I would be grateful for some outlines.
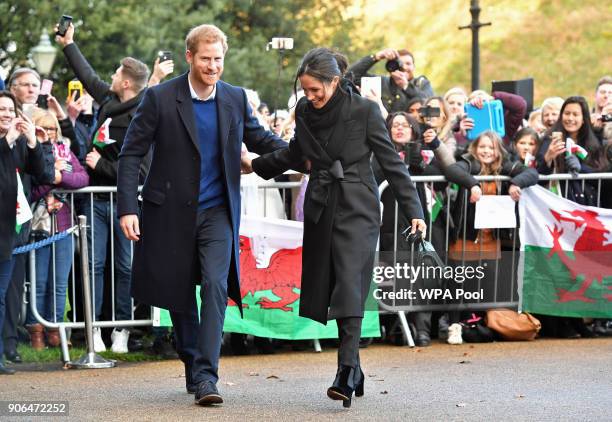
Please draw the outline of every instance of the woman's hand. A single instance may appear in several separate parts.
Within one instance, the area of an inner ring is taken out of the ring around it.
[[[437,135],[434,129],[430,128],[431,129],[427,129],[423,134],[423,139],[426,144],[432,143],[435,138],[436,140]]]
[[[471,193],[470,197],[470,201],[471,203],[475,203],[478,202],[478,201],[482,195],[482,191],[479,185],[475,185],[471,188],[470,193]]]
[[[473,119],[466,116],[463,116],[460,121],[459,124],[460,130],[462,135],[466,137],[467,130],[470,130],[474,128],[474,121]]]
[[[473,98],[470,102],[471,105],[479,109],[482,109],[484,104],[484,101],[482,97],[475,97],[477,98]]]
[[[67,169],[68,168],[68,164],[66,160],[62,159],[57,159],[54,164],[54,166],[55,170],[59,171],[63,171]]]
[[[29,118],[23,114],[19,114],[21,116],[15,119],[14,120],[15,127],[18,132],[26,137],[28,147],[32,149],[36,147],[37,142],[35,126]]]
[[[515,185],[511,185],[508,192],[512,199],[516,202],[518,202],[520,198],[521,194],[521,188]]]
[[[554,159],[566,151],[565,144],[560,137],[553,134],[553,137],[549,146],[549,147],[544,156],[544,159],[547,165],[550,167]]]
[[[424,220],[422,219],[412,219],[411,224],[411,229],[410,233],[413,234],[418,230],[422,233],[422,237],[424,240],[426,236],[427,226]]]
[[[244,149],[241,153],[241,174],[249,174],[253,172],[252,163],[252,159],[248,156],[248,152]]]
[[[51,95],[48,95],[47,101],[48,109],[55,115],[58,120],[63,120],[67,117],[57,99]]]

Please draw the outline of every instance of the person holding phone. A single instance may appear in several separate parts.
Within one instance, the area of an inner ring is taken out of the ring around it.
[[[360,96],[353,84],[344,78],[347,68],[347,58],[337,52],[326,48],[315,48],[304,56],[297,71],[295,86],[299,82],[305,95],[296,105],[296,135],[287,148],[260,156],[252,161],[245,157],[244,164],[265,179],[270,179],[290,168],[310,163],[310,178],[304,202],[304,228],[300,306],[299,315],[327,325],[328,320],[336,320],[340,342],[336,378],[326,394],[333,400],[342,400],[345,407],[350,407],[353,393],[360,397],[364,392],[364,377],[359,358],[359,343],[365,304],[371,284],[380,220],[379,196],[370,161],[373,152],[400,205],[400,210],[410,222],[412,234],[418,230],[424,234],[426,227],[416,190],[407,170],[390,139],[378,106],[373,102]]]
[[[174,69],[174,63],[171,52],[164,51],[160,51],[154,63],[153,71],[149,80],[147,86],[150,87],[157,85],[162,81],[169,75],[173,73]]]
[[[415,64],[414,55],[409,51],[405,49],[398,50],[391,48],[386,48],[371,55],[365,57],[352,65],[347,71],[347,75],[350,75],[356,83],[360,83],[361,78],[365,76],[373,76],[368,73],[371,67],[381,60],[387,60],[386,68],[389,73],[388,76],[381,76],[382,102],[389,113],[399,111],[406,111],[408,108],[408,102],[414,98],[422,98],[423,100],[434,95],[430,82],[424,75],[419,76],[415,76]],[[369,94],[364,92],[362,95]]]
[[[149,75],[148,67],[142,62],[132,57],[124,57],[112,77],[110,84],[101,79],[83,55],[74,41],[75,27],[70,22],[64,35],[58,34],[55,39],[63,48],[64,55],[73,71],[86,90],[99,105],[96,124],[90,150],[85,155],[85,162],[90,178],[90,186],[117,186],[118,157],[128,128],[144,95]],[[131,243],[118,231],[119,221],[116,211],[116,202],[107,194],[98,193],[93,195],[93,201],[85,201],[83,212],[91,224],[88,230],[88,245],[93,266],[91,273],[94,285],[95,315],[96,320],[100,319],[102,312],[107,246],[108,237],[112,230],[114,237],[114,245],[116,280],[115,295],[116,302],[114,319],[119,320],[132,320],[132,304],[130,292],[131,278]],[[118,353],[128,353],[129,329],[113,330],[111,351]],[[97,131],[109,120],[109,139],[116,141],[112,143],[94,143]],[[102,339],[100,328],[94,328],[94,350],[99,353],[107,348]],[[137,178],[142,182],[147,171],[148,163],[146,159]]]
[[[6,91],[0,91],[0,327],[4,327],[7,295],[12,280],[15,258],[12,253],[17,238],[22,229],[27,231],[27,227],[23,227],[17,224],[18,206],[29,206],[18,201],[19,193],[24,194],[21,180],[27,172],[36,177],[44,177],[45,165],[41,146],[36,139],[36,130],[32,121],[20,112],[16,98],[10,93]],[[4,336],[0,336],[0,375],[14,374],[14,369],[4,366]]]

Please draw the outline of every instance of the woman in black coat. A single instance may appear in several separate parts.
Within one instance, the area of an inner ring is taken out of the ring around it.
[[[425,231],[426,227],[416,191],[405,166],[391,142],[379,109],[375,103],[360,96],[349,82],[342,78],[347,66],[346,57],[326,48],[318,48],[306,53],[296,75],[306,95],[296,104],[296,133],[288,148],[270,153],[253,160],[252,167],[261,177],[268,179],[306,161],[310,167],[310,179],[305,196],[302,278],[300,305],[300,315],[325,324],[329,320],[336,319],[339,332],[338,371],[333,386],[326,392],[331,399],[343,400],[345,408],[350,406],[352,393],[363,395],[363,373],[360,368],[358,346],[365,303],[370,288],[380,221],[379,196],[370,161],[373,151],[399,203],[401,211],[411,221],[412,231]]]
[[[35,127],[29,119],[17,116],[18,111],[16,101],[13,95],[6,91],[0,91],[0,328],[4,325],[5,303],[5,297],[11,277],[13,264],[12,253],[15,237],[19,230],[16,224],[19,182],[18,178],[27,172],[41,178],[44,174],[45,166],[41,147],[35,136]],[[2,337],[0,335],[0,375],[15,373],[12,369],[6,368],[3,363],[4,351]]]

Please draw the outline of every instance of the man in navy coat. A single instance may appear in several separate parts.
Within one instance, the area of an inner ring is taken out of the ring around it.
[[[169,309],[176,335],[178,355],[185,364],[187,391],[195,394],[196,403],[203,405],[223,402],[216,388],[223,325],[228,296],[241,307],[239,283],[239,243],[241,148],[243,140],[249,149],[260,154],[288,147],[284,141],[262,128],[252,115],[244,90],[220,81],[227,44],[226,35],[214,25],[201,25],[192,29],[186,37],[186,59],[190,66],[188,73],[152,88],[148,89],[130,125],[120,154],[118,174],[118,211],[122,230],[128,239],[136,241],[134,250],[132,292],[135,299],[144,303]],[[150,170],[142,190],[142,204],[140,212],[137,197],[139,163],[152,147],[153,155]],[[199,323],[195,297],[195,285],[200,285],[201,307]]]

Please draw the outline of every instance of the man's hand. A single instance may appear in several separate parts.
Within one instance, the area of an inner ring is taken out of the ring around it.
[[[129,214],[120,217],[120,226],[124,235],[128,240],[135,241],[139,241],[140,239],[139,220],[137,214]]]
[[[62,47],[66,47],[68,45],[73,43],[74,41],[74,33],[75,29],[73,24],[71,22],[64,36],[56,35],[55,39]],[[56,24],[55,29],[56,33],[60,24]]]
[[[406,72],[405,72],[401,70],[397,70],[393,72],[392,71],[390,75],[395,84],[403,90],[404,90],[408,87],[409,83],[408,78]]]
[[[86,162],[87,166],[91,168],[94,171],[97,165],[97,164],[101,157],[101,156],[95,149],[88,153],[86,157]]]
[[[374,56],[375,60],[379,61],[384,59],[388,60],[392,60],[398,58],[399,54],[397,50],[389,48],[377,52]]]
[[[167,60],[163,62],[159,63],[159,57],[155,60],[153,72],[149,81],[148,86],[153,86],[158,84],[170,74],[174,71],[174,64],[173,60]]]
[[[417,230],[421,231],[422,235],[423,240],[424,239],[426,238],[426,234],[427,226],[424,220],[420,219],[412,219],[411,224],[411,229],[410,233],[412,234],[416,233]]]

